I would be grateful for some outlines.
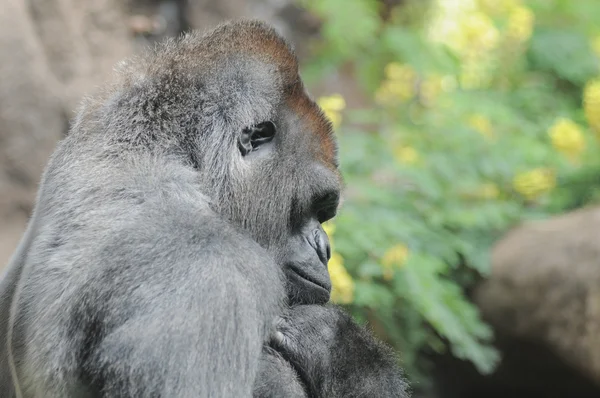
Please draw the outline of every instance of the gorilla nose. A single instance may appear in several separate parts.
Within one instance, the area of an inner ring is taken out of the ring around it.
[[[322,263],[326,266],[331,256],[331,252],[329,240],[327,235],[321,227],[317,228],[313,232],[314,245],[313,246],[316,251],[318,256]]]

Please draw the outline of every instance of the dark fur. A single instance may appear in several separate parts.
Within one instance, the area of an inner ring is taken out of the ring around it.
[[[288,257],[289,239],[313,210],[315,197],[340,188],[335,141],[328,123],[312,100],[306,95],[297,71],[297,62],[288,46],[273,30],[258,22],[241,22],[223,25],[205,36],[191,34],[121,68],[121,78],[101,96],[85,101],[68,137],[60,143],[46,169],[30,225],[1,283],[0,319],[7,323],[0,330],[0,386],[7,397],[14,396],[13,385],[18,385],[23,397],[236,397],[262,396],[304,396],[305,388],[334,397],[346,389],[329,385],[352,382],[332,375],[330,382],[306,386],[298,377],[313,355],[330,355],[312,352],[308,342],[288,347],[298,365],[285,359],[286,345],[279,344],[280,353],[264,345],[272,334],[274,321],[286,312],[286,297],[301,297],[302,290],[286,283],[282,270]],[[267,120],[274,120],[279,130],[273,146],[246,159],[241,156],[236,141],[241,130]],[[356,358],[358,347],[351,346],[346,357],[339,343],[322,347],[333,350],[329,360],[367,365]],[[380,388],[399,386],[388,379],[400,375],[384,354],[381,363],[389,367]],[[372,341],[371,337],[348,328],[349,337],[338,341]],[[294,333],[294,317],[290,317],[283,335]],[[375,388],[380,373],[376,372],[370,384]],[[316,312],[315,325],[322,323],[320,310]],[[312,369],[321,369],[324,362],[319,360]],[[19,382],[11,381],[11,370]]]
[[[292,364],[310,397],[328,397],[351,398],[368,397],[389,398],[408,397],[408,387],[397,364],[397,359],[390,349],[374,339],[368,331],[354,323],[350,316],[335,306],[302,305],[293,307],[278,324],[278,332],[272,344],[280,354]]]

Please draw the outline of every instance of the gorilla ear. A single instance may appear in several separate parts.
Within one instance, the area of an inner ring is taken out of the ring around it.
[[[272,141],[276,132],[276,127],[273,122],[267,121],[268,122],[263,122],[252,127],[246,128],[242,131],[238,140],[238,146],[241,154],[244,156],[253,151],[257,150],[263,145]]]

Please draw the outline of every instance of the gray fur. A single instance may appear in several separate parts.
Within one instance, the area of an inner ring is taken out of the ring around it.
[[[263,352],[261,359],[260,373],[257,377],[254,388],[254,397],[259,398],[309,398],[303,384],[292,365],[279,353],[272,348],[266,347]]]
[[[304,383],[304,389],[309,397],[348,398],[365,398],[369,397],[388,398],[409,398],[409,388],[397,363],[397,358],[388,347],[375,340],[370,332],[354,323],[350,316],[335,306],[309,305],[293,306],[280,321],[272,344],[279,354],[289,362]]]

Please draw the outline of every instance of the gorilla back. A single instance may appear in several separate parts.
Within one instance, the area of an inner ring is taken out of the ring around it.
[[[322,303],[328,300],[331,287],[326,267],[330,246],[319,224],[335,215],[340,189],[336,146],[328,121],[305,92],[292,50],[273,30],[260,23],[245,21],[222,26],[205,35],[191,34],[178,41],[165,44],[146,57],[122,65],[118,80],[101,95],[84,102],[67,138],[61,142],[46,168],[31,223],[1,283],[0,319],[6,320],[0,331],[0,381],[4,397],[138,397],[251,397],[262,348],[288,293],[305,302]],[[286,294],[285,283],[291,279],[296,287]]]

